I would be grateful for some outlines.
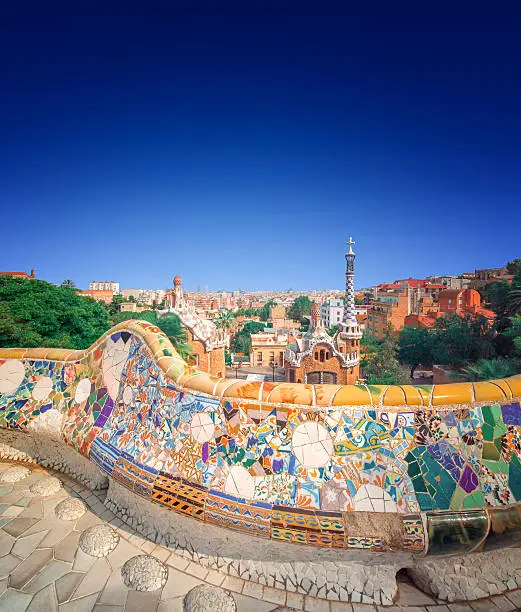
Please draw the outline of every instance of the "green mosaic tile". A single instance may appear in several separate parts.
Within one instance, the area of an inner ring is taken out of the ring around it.
[[[510,490],[516,500],[521,500],[521,463],[516,455],[513,455],[512,459],[509,466],[509,480],[508,482]]]
[[[485,500],[481,491],[477,491],[467,496],[466,497],[463,502],[463,508],[467,509],[474,508],[485,508],[486,504]]]
[[[498,461],[500,458],[500,451],[493,442],[485,442],[483,445],[483,459],[491,461]]]

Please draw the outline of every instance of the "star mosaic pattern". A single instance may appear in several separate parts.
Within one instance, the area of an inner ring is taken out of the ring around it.
[[[369,406],[322,406],[307,408],[288,403],[272,403],[246,398],[226,398],[195,391],[176,383],[159,364],[162,358],[170,359],[174,349],[154,326],[133,323],[133,332],[119,327],[76,360],[0,359],[0,427],[27,430],[31,422],[53,407],[63,415],[61,434],[63,441],[91,460],[109,476],[153,502],[201,520],[271,538],[316,545],[353,548],[423,550],[430,524],[438,536],[446,523],[430,516],[442,510],[482,525],[484,514],[521,502],[521,409],[518,401],[433,408]],[[399,536],[367,539],[363,534],[348,534],[347,524],[357,513],[386,513],[398,516]],[[472,541],[488,536],[479,526]],[[453,536],[470,547],[461,532]],[[521,519],[517,519],[513,528],[521,530]]]

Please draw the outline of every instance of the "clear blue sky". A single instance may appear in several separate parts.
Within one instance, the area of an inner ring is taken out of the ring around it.
[[[352,8],[348,2],[198,2],[169,2],[139,11],[128,4],[120,11],[85,9],[73,2],[61,9],[43,6],[16,14],[17,7],[0,7],[1,94],[0,99],[0,176],[1,238],[0,270],[36,270],[38,276],[56,283],[68,277],[85,287],[91,279],[115,279],[123,286],[164,287],[179,273],[187,288],[315,288],[343,286],[345,240],[352,234],[357,242],[357,287],[408,276],[458,272],[499,265],[521,254],[521,8],[501,3],[444,9],[434,3],[371,3],[372,9]]]

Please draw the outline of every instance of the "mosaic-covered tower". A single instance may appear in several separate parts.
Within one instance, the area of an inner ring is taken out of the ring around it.
[[[354,294],[354,264],[356,256],[352,248],[355,243],[350,236],[348,243],[346,243],[348,247],[348,251],[345,256],[346,260],[346,286],[343,319],[343,323],[356,322],[356,318]]]
[[[353,384],[357,382],[359,377],[359,355],[361,332],[356,317],[354,301],[354,261],[355,255],[352,249],[353,242],[351,238],[348,243],[349,249],[346,255],[347,266],[346,271],[346,294],[343,320],[339,325],[339,329],[333,339],[320,322],[320,310],[317,304],[313,304],[311,310],[311,319],[308,331],[287,346],[285,356],[285,381],[290,382],[303,382],[309,384]]]
[[[351,362],[357,364],[352,368],[356,370],[356,376],[358,379],[359,367],[359,363],[360,341],[362,334],[359,324],[356,317],[354,289],[354,267],[356,255],[352,249],[355,243],[351,236],[347,242],[348,250],[345,256],[346,262],[346,284],[343,319],[339,326],[339,330],[335,337],[336,342],[339,352],[345,355],[349,355]]]

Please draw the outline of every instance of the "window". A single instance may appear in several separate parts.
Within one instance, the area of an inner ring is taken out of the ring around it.
[[[289,382],[295,383],[295,371],[292,369],[290,369],[289,372]]]
[[[324,349],[321,349],[320,352],[320,362],[324,362],[325,357],[325,353]]]
[[[270,352],[270,362],[274,362],[275,360],[275,356],[274,352]]]
[[[314,358],[314,359],[318,361],[318,351],[315,351]]]
[[[329,351],[326,351],[326,359],[329,359]]]
[[[259,352],[258,355],[258,362],[262,362],[262,352]]]

